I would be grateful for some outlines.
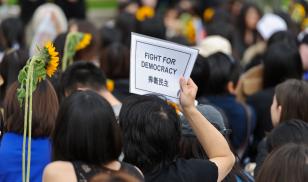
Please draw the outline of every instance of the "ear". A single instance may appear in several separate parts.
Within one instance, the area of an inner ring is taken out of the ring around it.
[[[229,93],[235,95],[236,92],[235,89],[234,83],[231,81],[230,80],[227,84],[227,89]]]
[[[278,113],[278,121],[282,120],[281,119],[282,110],[282,106],[280,104],[277,109]]]

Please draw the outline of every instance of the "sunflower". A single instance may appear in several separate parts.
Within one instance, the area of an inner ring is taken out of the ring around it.
[[[85,33],[79,43],[77,44],[75,50],[76,48],[76,51],[83,49],[89,45],[92,39],[92,35],[88,33]]]
[[[204,10],[203,17],[205,21],[206,22],[210,22],[213,18],[215,14],[215,10],[212,8],[207,8]]]
[[[59,59],[58,54],[59,54],[55,49],[55,48],[51,41],[47,42],[45,46],[44,47],[48,54],[49,58],[49,59],[47,63],[46,70],[46,74],[50,77],[52,77],[55,72],[56,71],[59,64]]]
[[[144,7],[139,8],[136,13],[136,19],[140,21],[144,21],[145,19],[154,17],[155,13],[155,11],[152,7],[146,6],[142,6]]]

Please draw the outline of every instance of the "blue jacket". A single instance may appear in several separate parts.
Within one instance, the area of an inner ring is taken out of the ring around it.
[[[230,138],[231,140],[232,146],[236,149],[238,149],[245,140],[247,132],[247,114],[245,109],[242,104],[236,101],[236,100],[235,96],[228,94],[229,95],[209,96],[205,97],[206,100],[211,104],[218,107],[219,108],[223,111],[227,118],[229,127],[232,131]],[[255,126],[255,113],[253,112],[251,117],[252,121],[251,132],[251,134]]]

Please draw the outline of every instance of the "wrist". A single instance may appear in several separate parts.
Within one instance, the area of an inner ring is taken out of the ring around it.
[[[197,112],[197,108],[193,105],[189,106],[187,106],[183,107],[182,105],[183,114],[185,115],[189,115],[195,112],[196,110]]]

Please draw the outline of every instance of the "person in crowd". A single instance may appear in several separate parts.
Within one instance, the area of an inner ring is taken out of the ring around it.
[[[34,0],[18,0],[18,4],[20,5],[20,9],[21,11],[19,16],[22,21],[24,25],[27,25],[31,19],[33,15],[33,14],[37,8],[38,7],[43,4],[47,2],[47,0],[38,0],[32,1]]]
[[[275,94],[273,100],[270,111],[271,111],[271,117],[272,125],[275,127],[288,120],[293,119],[297,119],[305,121],[303,122],[308,122],[308,115],[307,111],[308,107],[308,103],[302,101],[308,99],[308,84],[304,81],[293,79],[284,82],[278,85],[275,90]],[[258,152],[256,161],[257,165],[255,169],[255,173],[257,173],[259,169],[260,165],[264,160],[269,151],[267,145],[266,146],[267,136],[258,144]]]
[[[31,24],[28,26],[27,35],[27,42],[31,42],[29,49],[29,54],[32,55],[37,52],[37,46],[41,46],[43,45],[48,41],[54,40],[58,34],[68,31],[67,30],[67,26],[68,26],[67,20],[63,12],[60,7],[52,3],[47,3],[38,7],[35,11],[31,20]]]
[[[267,141],[266,141],[268,149],[268,153],[288,143],[304,144],[308,144],[308,122],[302,120],[296,119],[291,119],[286,121],[285,121],[276,127],[271,131],[267,137]]]
[[[53,161],[44,169],[43,182],[60,181],[72,182],[79,181],[87,181],[100,172],[109,173],[113,173],[117,171],[124,171],[142,180],[143,176],[137,168],[127,163],[119,162],[118,159],[121,153],[122,143],[121,131],[117,123],[115,115],[111,106],[108,101],[93,91],[80,91],[72,94],[64,100],[61,104],[57,118],[55,128],[52,137],[52,155]]]
[[[253,107],[257,115],[256,128],[254,132],[254,138],[257,144],[265,136],[265,132],[269,132],[273,127],[271,122],[271,118],[270,109],[272,102],[275,90],[275,86],[284,81],[291,78],[300,79],[302,78],[302,65],[299,53],[297,48],[285,42],[278,42],[268,47],[263,57],[263,61],[262,84],[263,89],[252,95],[247,98],[247,103]]]
[[[299,49],[300,54],[303,66],[304,74],[304,80],[308,81],[308,30],[306,30],[304,31],[298,35],[298,39]]]
[[[179,156],[185,159],[195,158],[196,159],[208,159],[208,158],[203,149],[192,129],[188,122],[183,115],[180,118],[182,126],[182,133],[180,145],[180,154]],[[225,126],[227,122],[225,116],[215,108],[209,105],[196,105],[197,109],[201,112],[203,116],[207,118],[211,124],[215,126],[215,128],[221,132],[228,142],[229,140],[230,129]],[[253,178],[241,168],[239,162],[237,161],[229,174],[225,178],[222,182],[230,182],[234,181],[239,182],[249,182],[253,181]]]
[[[58,6],[62,8],[65,14],[67,19],[69,20],[74,18],[75,19],[85,19],[86,17],[86,1],[84,0],[54,0],[54,1]]]
[[[210,160],[194,159],[181,159],[177,157],[179,153],[179,144],[181,136],[181,128],[178,116],[174,108],[168,105],[166,101],[156,96],[132,96],[124,103],[120,113],[119,120],[123,133],[123,137],[124,144],[123,148],[124,156],[124,161],[134,164],[141,169],[145,176],[145,180],[149,182],[160,181],[190,181],[194,182],[201,181],[221,181],[230,171],[235,161],[234,156],[231,151],[226,140],[216,129],[195,107],[194,103],[197,91],[197,87],[191,79],[187,80],[181,77],[180,82],[181,87],[180,102],[183,112],[193,129],[209,159]]]
[[[250,46],[256,43],[257,43],[258,39],[259,39],[257,29],[256,27],[258,22],[261,18],[262,16],[262,12],[257,5],[251,3],[247,3],[245,4],[244,4],[241,10],[240,14],[238,18],[238,25],[237,23],[238,31],[238,36],[235,47],[238,53],[240,58],[241,58],[245,50]]]
[[[20,19],[15,17],[10,17],[3,20],[0,25],[0,34],[1,46],[6,50],[14,49],[25,48],[25,44],[24,27]],[[1,58],[0,61],[1,63]]]
[[[51,162],[51,144],[49,138],[55,126],[55,121],[59,106],[57,96],[55,91],[51,84],[47,79],[39,83],[33,94],[33,100],[32,131],[31,161],[30,182],[41,182],[44,168],[47,164]],[[0,142],[0,154],[2,162],[0,162],[0,182],[7,182],[22,181],[22,145],[23,141],[24,119],[23,109],[20,106],[17,99],[17,93],[18,83],[14,82],[10,87],[7,92],[4,103],[4,134],[2,139]]]
[[[260,170],[260,171],[256,177],[256,182],[262,182],[266,181],[273,182],[299,182],[299,181],[303,182],[308,180],[307,162],[308,154],[308,144],[299,144],[289,143],[273,151],[266,159]]]
[[[302,102],[307,99],[308,99],[308,83],[302,80],[290,79],[278,85],[275,89],[275,93],[271,107],[271,118],[273,126],[276,126],[283,121],[290,119],[300,119],[304,121],[308,122],[308,113],[307,111],[308,107],[308,103],[306,102]]]
[[[99,33],[97,29],[94,25],[94,24],[87,20],[74,20],[73,22],[72,20],[69,26],[69,31],[72,32],[76,32],[76,31],[84,33],[89,33],[91,36],[90,44],[88,45],[84,48],[76,52],[76,53],[73,59],[75,61],[86,61],[91,62],[98,66],[99,66],[99,56],[100,40]]]
[[[91,90],[96,92],[106,99],[111,105],[116,116],[118,116],[122,105],[120,101],[115,97],[113,95],[107,88],[106,81],[106,77],[103,71],[90,62],[79,61],[74,63],[70,66],[67,69],[61,76],[60,81],[62,89],[63,87],[63,92],[64,96],[68,96],[70,95],[77,90]]]
[[[105,49],[101,56],[100,62],[100,66],[101,68],[105,73],[107,77],[114,86],[113,93],[118,99],[122,100],[126,97],[130,95],[129,92],[129,74],[130,56],[129,49],[124,45],[120,43],[113,43]]]
[[[28,58],[28,51],[21,49],[15,50],[17,49],[13,49],[11,50],[6,52],[3,58],[3,60],[0,64],[0,76],[1,74],[3,80],[3,84],[0,87],[0,107],[2,106],[6,92],[10,85],[17,81],[19,72],[25,65]]]
[[[209,65],[209,75],[208,79],[204,83],[204,91],[198,99],[199,102],[204,104],[208,103],[213,105],[223,110],[226,115],[228,119],[228,123],[232,132],[230,136],[232,146],[237,152],[242,157],[248,145],[248,142],[254,128],[255,122],[255,115],[252,110],[250,106],[241,103],[236,101],[235,94],[235,90],[240,74],[240,67],[239,63],[229,56],[220,52],[219,52],[205,58]]]

